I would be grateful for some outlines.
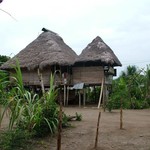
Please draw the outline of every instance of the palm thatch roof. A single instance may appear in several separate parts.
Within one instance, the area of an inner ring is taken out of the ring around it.
[[[19,61],[21,69],[22,68],[27,68],[28,70],[32,70],[38,68],[42,69],[45,67],[53,65],[59,65],[63,66],[70,65],[68,66],[73,65],[77,56],[77,55],[63,40],[59,35],[51,31],[44,28],[41,30],[45,32],[43,32],[32,42],[28,45],[22,50],[14,57],[5,63],[1,66],[1,69],[11,69],[11,65],[14,64],[16,64],[16,59]]]
[[[87,45],[87,46],[82,52],[77,59],[76,58],[75,64],[80,64],[82,63],[92,65],[90,64],[95,65],[103,65],[118,66],[122,66],[122,65],[119,60],[109,46],[98,36],[91,42],[91,43]]]

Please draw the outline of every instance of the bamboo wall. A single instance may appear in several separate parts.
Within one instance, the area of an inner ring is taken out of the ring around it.
[[[32,71],[24,70],[22,72],[23,77],[23,81],[25,85],[40,85],[40,82],[37,70]],[[50,82],[50,80],[51,70],[50,69],[44,70],[39,73],[42,73],[43,80],[44,86],[49,86]]]
[[[68,84],[73,84],[73,85],[77,83],[81,83],[82,82],[86,84],[101,84],[102,78],[104,78],[104,70],[102,66],[92,66],[90,67],[73,67],[72,69],[72,73],[71,77],[68,74],[68,80]],[[26,70],[22,70],[23,81],[24,85],[35,85],[40,86],[40,82],[37,70],[32,71]],[[49,68],[39,72],[42,73],[43,80],[44,86],[49,86],[50,82],[51,69]],[[71,82],[69,82],[70,81],[70,77],[71,79]]]
[[[102,66],[96,66],[92,67],[73,67],[73,84],[80,83],[82,82],[86,84],[100,84],[102,80],[102,79],[104,76],[104,70]]]

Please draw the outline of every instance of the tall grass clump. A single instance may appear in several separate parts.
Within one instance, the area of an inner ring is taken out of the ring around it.
[[[17,134],[17,138],[12,140],[17,143],[18,136],[22,136],[17,132],[21,131],[26,133],[26,132],[35,137],[40,137],[44,136],[48,134],[54,134],[57,128],[58,124],[58,106],[56,102],[57,93],[58,93],[56,89],[54,87],[54,79],[52,75],[50,77],[50,87],[48,91],[46,92],[41,96],[40,96],[32,91],[32,92],[29,91],[24,88],[23,84],[22,75],[19,63],[20,62],[16,61],[16,66],[12,66],[16,73],[11,76],[12,81],[6,85],[5,82],[1,81],[2,84],[0,86],[5,85],[5,87],[1,89],[5,91],[5,96],[2,96],[3,105],[4,109],[0,116],[0,124],[1,124],[5,115],[8,110],[9,114],[9,122],[8,129],[4,135],[10,139],[14,137],[15,135],[13,134]],[[5,145],[5,144],[10,146],[13,143],[5,143],[4,140],[0,140],[0,145]],[[26,139],[26,137],[22,138],[23,137],[19,137],[22,139]],[[9,91],[6,90],[9,85]],[[28,134],[24,134],[25,137]],[[4,91],[0,91],[1,93]]]
[[[4,105],[8,95],[8,89],[7,88],[10,83],[9,80],[8,72],[4,71],[5,70],[0,70],[0,105]]]

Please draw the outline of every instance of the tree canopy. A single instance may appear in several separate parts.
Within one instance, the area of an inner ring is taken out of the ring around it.
[[[4,63],[10,59],[10,57],[4,55],[0,55],[0,66]]]
[[[108,107],[110,107],[110,109],[117,108],[121,107],[120,106],[120,99],[124,100],[123,101],[123,107],[127,109],[139,109],[146,108],[150,107],[150,65],[147,65],[147,66],[146,70],[142,69],[143,68],[138,68],[135,66],[128,66],[125,71],[123,71],[119,78],[113,81],[113,89],[112,93],[108,102]]]

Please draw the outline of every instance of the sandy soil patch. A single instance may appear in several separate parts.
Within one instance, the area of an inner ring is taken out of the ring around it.
[[[122,130],[119,129],[119,110],[113,110],[111,113],[107,112],[102,112],[100,123],[99,139],[98,144],[98,150],[126,150],[124,149],[131,150],[150,150],[150,110],[124,110],[123,115],[124,124],[123,125],[124,129]],[[91,108],[84,108],[71,107],[67,108],[64,108],[64,111],[69,115],[73,115],[77,112],[83,116],[83,120],[80,122],[75,121],[73,122],[72,123],[73,128],[65,129],[63,129],[62,138],[62,150],[90,150],[94,147],[94,143],[96,131],[97,120],[98,114],[98,110],[95,108],[89,107]],[[47,140],[43,140],[44,143],[41,145],[45,145],[43,149],[48,150],[48,149],[55,150],[56,150],[56,137],[52,137],[54,138],[48,138]],[[41,147],[40,147],[41,150],[43,148]],[[38,148],[35,148],[35,150],[38,149]]]
[[[98,150],[150,150],[150,109],[146,109],[148,110],[124,110],[123,113],[123,125],[124,129],[122,130],[119,129],[119,110],[114,110],[110,113],[106,111],[107,112],[102,112],[101,116],[100,125],[98,144]],[[92,150],[94,146],[94,142],[95,138],[97,121],[98,114],[98,110],[95,108],[91,107],[85,108],[71,107],[67,107],[62,109],[69,115],[73,115],[77,112],[82,115],[83,118],[82,121],[72,121],[71,123],[73,127],[71,128],[63,129],[62,136],[62,150]],[[53,137],[47,137],[39,140],[38,142],[39,143],[34,146],[34,150],[56,150],[57,141],[57,137],[55,136]]]

